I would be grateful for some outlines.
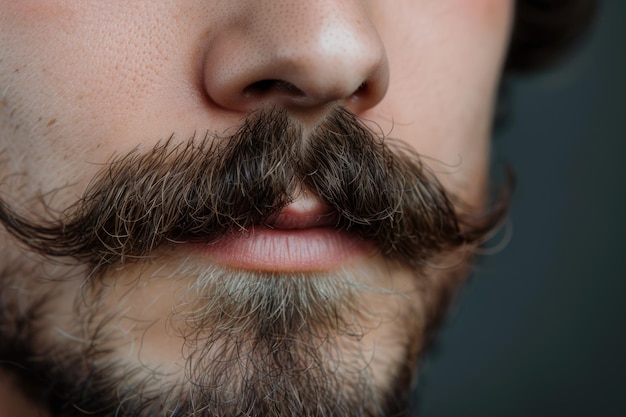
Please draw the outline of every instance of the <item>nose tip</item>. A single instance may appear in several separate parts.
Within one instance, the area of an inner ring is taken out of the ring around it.
[[[205,57],[204,84],[208,96],[217,105],[230,110],[247,112],[268,104],[288,108],[303,108],[320,107],[336,101],[356,114],[374,106],[385,96],[388,83],[388,67],[386,54],[381,39],[360,1],[333,2],[322,0],[309,1],[289,0],[251,1],[249,6],[226,28],[210,44]]]

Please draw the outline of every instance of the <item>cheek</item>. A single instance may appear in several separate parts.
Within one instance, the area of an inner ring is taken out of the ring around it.
[[[12,23],[19,23],[22,27],[27,26],[32,28],[39,27],[47,21],[54,20],[60,20],[71,21],[72,13],[72,2],[61,0],[0,0],[0,17],[6,25],[1,27],[5,28]]]
[[[30,178],[24,193],[33,195],[34,190],[48,191],[86,180],[111,153],[127,151],[137,146],[137,141],[116,141],[130,130],[136,120],[148,116],[156,118],[147,98],[164,90],[157,75],[168,58],[163,51],[172,51],[163,39],[173,40],[174,36],[147,32],[146,27],[164,30],[164,25],[158,24],[158,17],[167,14],[149,10],[139,2],[125,9],[108,6],[105,10],[97,10],[96,2],[46,1],[0,1],[0,132],[0,145],[9,161],[0,165],[0,175],[5,176],[19,172],[26,173]],[[132,136],[140,137],[137,127]],[[137,23],[142,19],[146,22],[143,27]],[[172,130],[164,130],[163,136],[167,136]]]
[[[421,154],[429,158],[427,162],[432,166],[447,187],[463,195],[468,202],[480,201],[488,160],[492,111],[509,34],[512,0],[425,0],[421,2],[405,1],[402,9],[389,9],[384,16],[381,32],[387,47],[391,68],[391,84],[387,95],[372,117],[383,121],[381,126],[384,131],[407,142]]]
[[[483,27],[489,27],[498,26],[510,19],[513,8],[513,0],[456,0],[458,1],[461,13],[467,16],[470,20]]]

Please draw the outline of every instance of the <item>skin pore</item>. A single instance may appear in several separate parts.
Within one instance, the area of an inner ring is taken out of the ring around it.
[[[340,107],[357,116],[360,122],[341,121],[353,132],[363,128],[365,138],[385,144],[378,159],[396,167],[405,160],[387,155],[419,155],[430,183],[440,184],[462,219],[478,215],[486,205],[491,118],[511,26],[513,2],[498,0],[405,0],[390,2],[371,0],[94,1],[0,0],[0,196],[4,207],[37,224],[68,224],[81,197],[92,195],[93,185],[108,184],[112,166],[134,155],[154,154],[166,169],[157,178],[165,183],[204,152],[258,118],[278,110],[294,127],[263,130],[263,137],[280,138],[284,131],[300,132],[260,153],[280,149],[274,165],[290,173],[271,205],[258,198],[249,213],[272,209],[241,229],[247,233],[291,204],[308,203],[352,215],[360,211],[321,195],[329,189],[346,190],[353,181],[338,182],[336,187],[320,186],[338,170],[311,180],[322,151],[311,151],[314,145],[342,141],[342,136],[322,135],[323,130],[335,132],[334,115]],[[395,249],[360,252],[341,266],[303,271],[229,266],[180,245],[173,234],[138,260],[116,257],[104,267],[90,258],[44,254],[35,239],[21,241],[5,220],[1,242],[2,337],[16,346],[2,353],[19,366],[0,368],[7,392],[16,388],[32,402],[59,416],[87,413],[134,415],[184,415],[328,415],[379,415],[401,409],[427,329],[433,325],[443,301],[467,273],[475,238],[435,247],[416,263],[393,255]],[[281,183],[273,170],[241,160],[239,167],[272,179],[269,188]],[[184,164],[171,162],[168,151],[203,142],[209,144],[184,153]],[[345,158],[329,156],[335,168],[342,161],[360,159],[351,147]],[[84,392],[64,386],[87,380],[98,382]],[[127,164],[133,174],[149,163],[142,157]],[[305,160],[308,151],[313,162],[286,169],[292,159]],[[167,185],[162,194],[177,197],[181,187]],[[358,172],[379,173],[365,162]],[[369,223],[358,217],[347,229]],[[35,393],[26,385],[48,387]],[[306,407],[328,401],[328,407]],[[80,394],[98,398],[79,401]],[[63,390],[77,393],[62,399]]]

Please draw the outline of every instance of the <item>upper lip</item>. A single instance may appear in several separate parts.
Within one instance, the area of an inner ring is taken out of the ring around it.
[[[337,215],[336,211],[315,196],[310,194],[301,195],[288,205],[281,210],[276,217],[271,218],[267,223],[267,226],[278,229],[301,229],[319,227],[335,226],[337,219]]]

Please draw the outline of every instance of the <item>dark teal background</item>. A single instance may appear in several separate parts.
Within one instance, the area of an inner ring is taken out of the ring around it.
[[[462,292],[439,341],[439,348],[426,358],[422,368],[417,408],[419,417],[506,417],[577,416],[626,417],[626,0],[604,0],[593,33],[565,63],[550,71],[514,82],[512,94],[512,117],[508,127],[495,138],[495,157],[511,162],[519,179],[512,211],[513,238],[509,245],[497,255],[482,258],[476,268],[476,272]]]

